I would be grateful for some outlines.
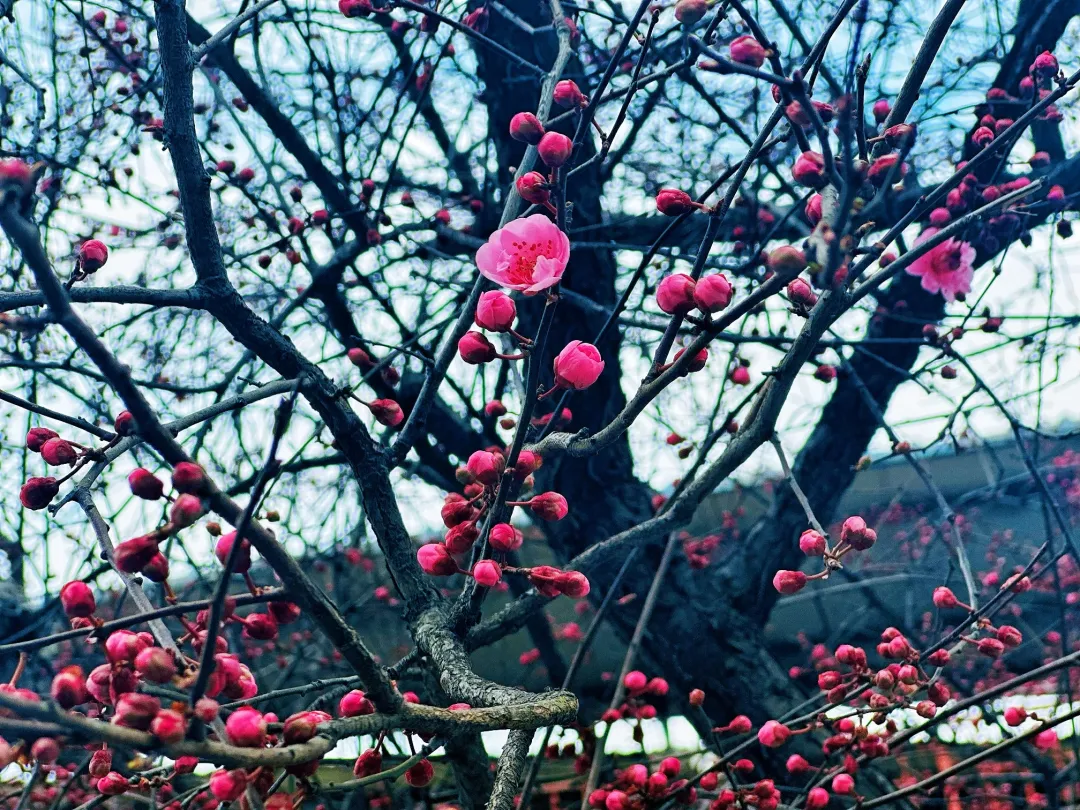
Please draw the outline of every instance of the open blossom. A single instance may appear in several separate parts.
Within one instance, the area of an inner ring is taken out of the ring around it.
[[[483,276],[502,286],[532,295],[557,284],[565,271],[569,259],[570,247],[568,237],[544,214],[535,214],[512,222],[493,233],[486,244],[481,246],[476,255],[476,263]]]
[[[914,261],[906,268],[906,272],[912,275],[921,277],[921,287],[929,293],[939,293],[948,301],[955,301],[958,294],[968,294],[971,290],[971,282],[974,270],[975,248],[968,243],[951,238],[937,245]],[[916,246],[931,238],[939,231],[931,227],[924,230],[915,243]]]

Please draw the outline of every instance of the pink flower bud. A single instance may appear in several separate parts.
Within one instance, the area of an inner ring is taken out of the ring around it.
[[[760,743],[765,746],[771,748],[779,747],[786,743],[791,734],[790,729],[781,723],[775,720],[767,720],[759,730],[757,736]]]
[[[696,207],[690,195],[680,189],[665,188],[658,192],[656,198],[656,206],[659,212],[668,216],[679,216],[690,212]]]
[[[170,510],[170,520],[176,527],[185,528],[194,524],[204,514],[201,500],[197,496],[189,494],[181,494],[174,502]]]
[[[44,443],[41,448],[41,453],[42,457],[46,463],[52,466],[60,466],[74,463],[79,455],[74,447],[67,441],[61,438],[51,438]]]
[[[780,593],[786,595],[790,595],[798,592],[807,584],[807,575],[800,571],[788,570],[781,569],[775,574],[772,582],[775,589]]]
[[[808,792],[805,805],[808,810],[819,810],[828,806],[830,799],[830,795],[826,789],[821,787],[814,787]]]
[[[540,140],[537,146],[537,152],[543,162],[548,166],[554,168],[560,167],[568,161],[573,151],[573,142],[569,137],[557,132],[547,132]]]
[[[872,105],[872,112],[876,122],[880,124],[884,122],[887,119],[891,109],[889,102],[885,99],[879,99]]]
[[[540,173],[536,171],[530,171],[516,179],[516,189],[520,197],[527,202],[541,205],[548,202],[550,195],[546,178]]]
[[[420,547],[417,552],[418,561],[422,569],[428,574],[434,576],[448,576],[457,573],[459,567],[445,546],[440,543],[429,543]]]
[[[807,260],[804,252],[791,245],[785,245],[776,248],[769,253],[767,264],[769,270],[784,275],[793,275],[803,270],[807,265]]]
[[[262,747],[266,740],[266,721],[261,712],[251,707],[241,707],[228,717],[225,724],[226,733],[231,743],[243,747]]]
[[[624,687],[632,694],[639,693],[643,691],[648,683],[648,679],[643,672],[635,670],[628,673],[624,676],[623,681]]]
[[[818,299],[810,285],[805,279],[798,278],[794,278],[787,284],[787,291],[788,297],[795,306],[801,309],[810,309],[816,304]]]
[[[367,749],[361,753],[354,764],[353,773],[356,778],[363,778],[381,772],[382,768],[382,757],[381,752],[377,749]]]
[[[64,709],[70,709],[88,700],[89,696],[86,689],[86,681],[82,669],[77,666],[69,666],[60,671],[53,679],[50,690],[51,697]]]
[[[472,574],[478,586],[487,588],[494,587],[502,578],[502,571],[500,566],[494,560],[481,560],[474,566]]]
[[[810,768],[810,763],[803,757],[797,754],[793,754],[786,760],[786,768],[788,772],[794,775],[800,775],[807,772]]]
[[[553,99],[555,103],[561,106],[569,108],[574,108],[584,106],[587,102],[585,97],[575,82],[571,80],[562,80],[557,83],[553,91]]]
[[[207,481],[205,472],[200,465],[189,462],[180,462],[173,468],[172,479],[173,487],[180,493],[198,494],[205,488]]]
[[[506,460],[501,453],[493,453],[486,450],[478,450],[470,456],[465,466],[475,480],[486,486],[494,486],[498,484],[506,467]]]
[[[243,619],[244,635],[249,638],[262,641],[271,641],[278,637],[279,629],[276,621],[270,614],[257,612],[249,615]]]
[[[108,250],[106,245],[102,242],[98,240],[89,240],[81,245],[79,252],[79,264],[81,269],[87,273],[93,273],[105,264],[108,258]]]
[[[519,112],[512,117],[509,127],[509,133],[514,140],[532,145],[538,145],[545,132],[543,126],[534,114],[529,112]]]
[[[231,555],[236,538],[236,531],[231,531],[219,537],[215,546],[215,555],[220,563],[224,565]],[[232,571],[237,574],[242,574],[249,571],[251,564],[251,546],[248,540],[244,539],[241,543]]]
[[[396,427],[404,421],[404,414],[399,404],[395,401],[391,399],[377,399],[368,404],[368,407],[375,419],[381,424],[388,427]]]
[[[900,155],[890,153],[877,158],[871,165],[867,171],[867,178],[874,186],[881,186],[890,176],[894,174],[894,169],[900,161]],[[903,176],[906,172],[906,165],[901,164],[897,172],[897,176]]]
[[[145,470],[141,467],[136,467],[128,476],[128,485],[131,489],[131,494],[138,498],[149,501],[159,500],[165,491],[165,484],[156,476],[148,470]]]
[[[353,717],[371,714],[375,712],[375,708],[371,701],[367,698],[364,692],[360,690],[352,690],[343,696],[339,702],[338,709],[340,717]]]
[[[168,709],[162,709],[154,718],[150,726],[150,732],[167,744],[173,744],[183,740],[186,733],[186,722],[183,716],[179,712]]]
[[[434,769],[431,763],[427,759],[423,759],[408,769],[405,774],[405,779],[408,784],[415,788],[423,787],[429,784],[434,777]]]
[[[814,529],[808,529],[801,534],[799,541],[799,546],[801,551],[808,556],[820,556],[825,553],[826,545],[826,538]]]
[[[45,508],[59,492],[59,485],[54,477],[30,477],[20,490],[20,501],[25,508],[32,510],[40,510]]]
[[[565,497],[556,492],[545,492],[535,496],[528,501],[527,505],[534,515],[546,521],[557,521],[565,517],[568,512],[568,506]]]
[[[51,439],[58,438],[58,434],[56,432],[44,427],[34,427],[28,431],[25,442],[27,448],[34,452],[40,453],[44,444]]]
[[[1023,641],[1022,633],[1018,628],[1008,625],[1002,625],[997,628],[996,634],[997,640],[1001,642],[1006,648],[1014,648],[1019,646]]]
[[[163,684],[169,682],[177,672],[176,664],[172,654],[163,648],[154,646],[143,649],[137,654],[134,660],[135,671],[142,677],[151,682]]]
[[[698,309],[705,313],[715,313],[723,310],[729,305],[732,298],[733,289],[730,283],[722,273],[705,276],[697,281],[693,294],[693,300]]]
[[[984,147],[993,141],[995,134],[993,130],[985,126],[979,126],[971,136],[972,143],[980,147]]]
[[[511,297],[500,291],[492,290],[482,294],[479,299],[475,315],[475,323],[482,328],[496,332],[505,332],[511,329],[516,316],[516,305]]]
[[[604,368],[605,364],[597,348],[591,344],[584,343],[577,339],[567,344],[553,361],[555,382],[558,387],[579,390],[587,389],[596,382]]]
[[[523,535],[518,529],[508,523],[500,523],[495,525],[490,529],[488,540],[492,548],[500,552],[507,552],[516,551],[523,543]]]
[[[729,44],[729,55],[734,62],[758,68],[764,64],[766,57],[766,50],[753,36],[745,35],[737,38]]]
[[[117,699],[112,722],[116,725],[145,731],[149,730],[151,723],[161,709],[159,700],[151,696],[134,692],[129,692],[122,695]]]
[[[88,766],[88,773],[93,777],[99,779],[107,775],[111,769],[112,759],[112,752],[109,748],[105,748],[94,751]]]
[[[695,307],[694,295],[696,283],[688,274],[676,273],[664,278],[657,287],[656,300],[661,310],[669,314],[684,315]]]
[[[852,516],[844,521],[841,532],[841,542],[847,542],[854,550],[865,551],[872,547],[876,542],[877,538],[876,531],[867,526],[865,520],[858,516]]]
[[[940,586],[934,589],[932,600],[935,606],[942,609],[949,609],[959,607],[960,603],[952,590],[944,586]]]
[[[708,358],[708,353],[707,349],[701,348],[689,362],[685,368],[686,373],[693,373],[701,370],[706,366]],[[687,349],[680,349],[673,358],[673,362],[678,362]],[[748,379],[748,371],[747,373],[747,381]]]
[[[567,571],[561,573],[556,579],[555,585],[562,593],[568,597],[578,599],[584,598],[590,592],[591,586],[589,581],[585,575],[580,572],[574,571]]]
[[[854,780],[848,773],[840,773],[833,778],[831,785],[833,793],[840,795],[847,795],[853,792],[854,786]]]
[[[792,172],[794,180],[800,184],[815,188],[819,187],[824,183],[825,171],[824,157],[818,152],[807,151],[802,153],[796,160]]]
[[[1051,78],[1059,72],[1059,63],[1055,56],[1049,51],[1042,51],[1035,59],[1030,68],[1031,72],[1047,78]]]
[[[675,7],[675,18],[687,28],[693,28],[708,12],[708,5],[707,0],[677,0]]]
[[[210,791],[216,799],[222,802],[234,801],[242,796],[247,786],[248,781],[246,772],[242,769],[230,770],[232,771],[219,770],[212,774],[209,781]],[[341,0],[342,4],[351,0]]]
[[[95,786],[98,792],[106,796],[115,796],[120,795],[126,792],[128,788],[128,779],[118,772],[110,772],[96,781]]]
[[[496,348],[481,332],[473,331],[468,331],[459,339],[458,346],[459,355],[466,364],[479,365],[490,362],[495,359],[498,353]]]
[[[123,541],[115,547],[114,558],[117,569],[125,573],[132,574],[136,573],[146,566],[159,551],[157,538],[147,535]]]
[[[83,618],[92,616],[96,608],[95,598],[92,589],[85,583],[78,580],[67,582],[60,590],[59,597],[61,604],[66,616],[70,618]]]
[[[679,774],[681,770],[681,763],[678,758],[669,756],[664,758],[659,765],[659,772],[671,779],[675,779]]]

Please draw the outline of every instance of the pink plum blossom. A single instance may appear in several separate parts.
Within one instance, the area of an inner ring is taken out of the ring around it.
[[[499,285],[533,295],[558,283],[567,265],[570,249],[568,237],[543,214],[535,214],[511,222],[491,235],[487,243],[479,248],[475,260],[481,274]]]
[[[940,293],[948,301],[954,301],[959,293],[965,294],[971,291],[971,282],[974,270],[975,248],[969,243],[950,238],[946,240],[915,260],[907,269],[908,274],[921,277],[921,287],[931,293]],[[935,235],[939,229],[931,227],[924,230],[916,241],[916,247]]]

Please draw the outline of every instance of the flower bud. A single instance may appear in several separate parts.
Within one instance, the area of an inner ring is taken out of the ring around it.
[[[685,192],[678,189],[666,188],[658,192],[656,198],[656,206],[659,212],[668,216],[679,216],[690,212],[696,207],[692,198]]]
[[[768,269],[783,275],[792,275],[802,271],[807,265],[806,255],[800,249],[790,245],[785,245],[776,248],[770,252],[767,262]]]
[[[30,477],[20,489],[20,501],[25,508],[32,510],[40,510],[45,508],[59,492],[59,485],[54,477]]]
[[[172,485],[179,493],[198,494],[205,488],[207,481],[205,472],[200,465],[190,462],[181,462],[175,465],[172,474]]]
[[[807,584],[807,575],[800,571],[786,570],[781,569],[775,574],[773,580],[773,586],[780,593],[786,595],[790,595],[798,592]]]
[[[112,759],[112,751],[106,747],[95,751],[92,755],[88,767],[88,773],[93,777],[99,779],[107,775],[111,769]]]
[[[568,161],[573,151],[573,142],[569,137],[557,132],[546,132],[537,145],[537,152],[543,162],[548,166],[554,168],[560,167]]]
[[[381,424],[388,427],[396,427],[404,421],[404,414],[399,404],[395,401],[391,399],[377,399],[369,403],[368,407],[375,419]]]
[[[1035,59],[1030,68],[1030,72],[1046,78],[1053,78],[1059,71],[1059,63],[1055,56],[1049,51],[1042,51]]]
[[[64,667],[53,679],[50,688],[50,695],[63,709],[70,709],[88,700],[89,696],[86,689],[86,681],[81,668],[77,666]]]
[[[59,595],[60,602],[66,616],[70,618],[83,618],[92,616],[96,609],[95,597],[91,588],[85,583],[79,580],[67,582],[61,589]]]
[[[587,102],[585,97],[575,82],[571,80],[562,80],[557,83],[553,91],[553,99],[555,103],[568,108],[583,107]]]
[[[733,289],[730,283],[722,273],[705,276],[697,281],[693,294],[693,300],[696,307],[704,313],[715,313],[723,310],[729,305],[732,298]]]
[[[197,496],[189,494],[181,494],[174,502],[170,510],[170,520],[177,528],[185,528],[194,524],[204,514],[201,500]]]
[[[405,779],[408,784],[415,788],[423,787],[429,784],[434,776],[434,768],[428,759],[423,759],[408,769],[405,774]]]
[[[786,743],[792,733],[789,728],[776,720],[767,720],[759,730],[757,736],[760,743],[765,746],[771,748],[779,747]]]
[[[135,670],[142,678],[155,683],[164,684],[170,682],[177,671],[176,663],[172,654],[164,648],[153,646],[141,650],[134,659]]]
[[[234,801],[242,796],[247,786],[248,781],[246,772],[242,769],[230,770],[232,771],[219,770],[212,774],[209,781],[210,791],[215,798],[222,802]],[[351,0],[341,0],[342,4]]]
[[[553,366],[556,385],[562,388],[577,390],[584,390],[594,384],[604,369],[605,364],[596,346],[577,340],[568,343],[554,359]]]
[[[52,466],[60,466],[74,463],[78,457],[78,453],[75,449],[68,441],[61,438],[51,438],[43,444],[40,451],[43,459],[46,463]]]
[[[656,300],[661,310],[669,314],[684,315],[696,306],[694,296],[696,283],[690,276],[682,273],[675,273],[664,278],[657,287]]]
[[[34,427],[28,431],[25,442],[27,448],[34,452],[40,453],[44,444],[51,439],[58,438],[58,434],[50,429],[43,427]]]
[[[146,469],[138,468],[130,473],[128,477],[129,488],[134,496],[147,500],[157,500],[162,497],[164,489],[164,483]]]
[[[490,362],[496,358],[497,354],[496,348],[482,333],[470,330],[461,337],[458,342],[459,355],[464,362],[471,365],[480,365]]]
[[[515,303],[511,297],[498,290],[492,290],[482,294],[479,299],[475,315],[475,323],[482,328],[496,332],[505,332],[511,329],[517,314]]]
[[[512,117],[509,127],[509,133],[513,139],[534,146],[539,143],[545,132],[542,124],[532,112],[519,112]]]
[[[161,709],[159,700],[151,696],[134,692],[129,692],[122,695],[117,699],[112,722],[117,725],[144,731],[149,730],[151,723]]]
[[[707,0],[677,0],[675,7],[675,18],[687,28],[693,28],[708,13],[708,5]]]
[[[375,708],[371,701],[366,696],[364,692],[360,690],[352,690],[343,696],[339,702],[338,709],[340,717],[353,717],[371,714],[375,712]]]
[[[105,796],[115,796],[120,795],[126,792],[128,788],[128,779],[118,772],[110,772],[96,781],[95,786],[98,792]]]
[[[433,576],[449,576],[458,572],[458,565],[445,546],[440,543],[429,543],[420,547],[417,552],[418,562],[426,573]]]
[[[108,258],[108,250],[106,245],[102,242],[98,240],[89,240],[81,245],[78,258],[80,269],[86,273],[93,273],[105,264]]]
[[[824,184],[825,168],[824,158],[821,153],[810,151],[802,153],[796,160],[792,171],[793,177],[796,182],[813,188],[817,188]]]
[[[766,57],[766,50],[753,36],[745,35],[737,38],[729,44],[729,55],[734,62],[758,68],[764,64]]]
[[[150,726],[150,732],[166,744],[173,744],[183,740],[186,733],[186,722],[183,716],[179,712],[169,709],[162,709],[154,718]]]
[[[266,740],[266,721],[261,712],[251,707],[241,707],[231,714],[226,721],[225,728],[229,741],[235,745],[243,747],[262,747]]]
[[[114,548],[114,559],[117,569],[124,573],[133,574],[138,572],[151,561],[154,556],[159,553],[158,540],[154,537],[147,535],[123,541]]]
[[[808,556],[820,556],[824,554],[827,545],[825,537],[814,529],[808,529],[801,534],[799,541],[799,546],[801,551]]]
[[[516,180],[516,190],[522,199],[532,204],[544,204],[548,202],[550,195],[545,177],[537,171],[529,171]]]
[[[556,492],[545,492],[535,496],[527,502],[527,506],[535,516],[547,521],[557,521],[565,517],[568,512],[568,506],[565,497]]]
[[[218,538],[215,548],[215,555],[223,566],[231,555],[236,538],[236,532],[232,531]],[[238,574],[243,574],[249,571],[251,564],[251,548],[249,540],[243,539],[231,572]]]
[[[490,529],[488,540],[491,547],[495,550],[501,552],[510,552],[515,551],[520,548],[523,542],[523,535],[518,529],[508,523],[500,523],[495,525]]]
[[[502,579],[502,571],[500,566],[494,560],[480,560],[474,567],[472,573],[477,585],[487,588],[493,587]]]

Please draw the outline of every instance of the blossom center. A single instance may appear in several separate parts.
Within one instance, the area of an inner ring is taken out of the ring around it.
[[[511,284],[528,284],[532,283],[536,263],[539,258],[552,255],[555,251],[555,246],[553,240],[530,241],[518,240],[512,243],[510,263],[507,273]]]
[[[961,253],[959,245],[942,246],[941,250],[937,251],[933,257],[932,264],[935,273],[943,275],[955,272],[961,267],[962,261]]]

